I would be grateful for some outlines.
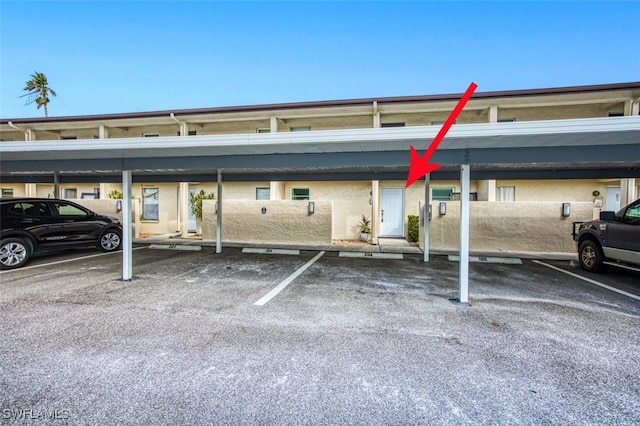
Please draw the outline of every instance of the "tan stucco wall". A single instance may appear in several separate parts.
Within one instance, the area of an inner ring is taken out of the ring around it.
[[[229,242],[284,243],[319,244],[330,244],[332,240],[331,224],[332,214],[332,203],[328,201],[315,201],[315,214],[308,214],[308,201],[258,201],[222,200],[222,240]],[[204,239],[216,239],[216,227],[217,215],[215,211],[216,200],[203,200],[203,209],[202,235]],[[266,208],[266,213],[262,215],[262,208]]]
[[[79,199],[73,201],[89,209],[98,214],[114,217],[122,221],[123,218],[122,211],[118,211],[117,206],[117,202],[120,200],[110,199],[91,200],[87,199]],[[138,219],[140,214],[141,205],[139,200],[135,199],[131,201],[131,216],[133,228],[133,237],[137,239],[140,235],[140,224]]]
[[[545,252],[576,252],[572,237],[572,222],[592,220],[594,213],[593,204],[589,202],[571,202],[571,216],[561,217],[562,202],[515,202],[511,203],[491,202],[470,202],[470,250],[515,252],[522,251]],[[443,217],[438,214],[438,203],[433,203],[433,213],[429,231],[430,250],[457,250],[459,246],[460,212],[460,202],[446,202],[446,213]],[[420,246],[424,249],[424,228],[420,226]]]

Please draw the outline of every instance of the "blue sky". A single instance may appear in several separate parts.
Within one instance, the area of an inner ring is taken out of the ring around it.
[[[478,84],[477,92],[640,81],[640,2],[430,2],[362,1],[352,2],[146,1],[138,2],[98,1],[46,2],[0,0],[0,118],[42,117],[44,113],[33,104],[25,106],[23,87],[34,71],[45,73],[57,95],[49,104],[49,116],[129,112],[290,102],[463,92],[472,80]]]

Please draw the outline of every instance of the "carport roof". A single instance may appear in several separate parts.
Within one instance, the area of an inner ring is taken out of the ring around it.
[[[62,179],[88,181],[118,180],[123,170],[131,170],[138,180],[187,181],[209,179],[219,169],[224,169],[226,180],[287,180],[405,179],[409,161],[409,146],[424,151],[438,132],[440,126],[418,126],[414,127],[267,133],[178,137],[105,139],[17,142],[1,142],[0,147],[2,181],[41,181],[45,174],[49,182],[54,171],[58,171]],[[460,164],[471,164],[477,179],[482,173],[499,177],[539,178],[548,171],[552,177],[633,177],[640,175],[640,116],[603,118],[454,125],[434,155],[433,162],[445,165],[444,171],[433,173],[433,179],[448,178],[446,171]]]

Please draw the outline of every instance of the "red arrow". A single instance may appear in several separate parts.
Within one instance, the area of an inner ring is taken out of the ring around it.
[[[448,131],[457,118],[469,99],[470,99],[477,86],[474,82],[472,82],[449,116],[436,136],[433,140],[422,158],[419,155],[413,146],[410,146],[410,163],[408,176],[406,186],[407,187],[427,174],[433,171],[440,169],[442,166],[438,164],[429,164],[429,160]]]

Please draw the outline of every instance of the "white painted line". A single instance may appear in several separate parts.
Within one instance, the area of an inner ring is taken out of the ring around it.
[[[469,262],[482,263],[487,263],[510,264],[514,264],[518,265],[522,264],[522,260],[518,258],[489,257],[485,256],[469,256]],[[459,261],[459,256],[453,255],[449,255],[448,258],[449,261]]]
[[[252,248],[246,247],[242,249],[242,253],[261,254],[267,254],[290,255],[300,255],[300,250],[296,249],[283,249],[261,248]]]
[[[5,270],[0,272],[0,274],[27,270],[30,269],[49,266],[54,265],[71,262],[78,260],[82,260],[97,257],[115,254],[116,253],[122,253],[122,251],[112,251],[114,252],[109,252],[79,257],[68,259],[52,262],[18,268],[10,270]],[[131,249],[136,250],[147,248],[145,245],[144,247],[139,247]]]
[[[636,272],[640,272],[640,268],[634,267],[635,266],[626,265],[614,262],[611,262],[605,261],[604,264],[612,266],[618,268],[620,268]]]
[[[253,304],[258,306],[262,306],[272,299],[274,297],[307,269],[321,257],[325,254],[325,251],[321,251],[321,252],[309,261],[302,266],[273,289],[268,293],[256,302]]]
[[[190,245],[170,244],[150,244],[149,249],[173,250],[184,251],[201,251],[201,246],[197,245]]]
[[[533,260],[533,262],[550,268],[574,277],[587,282],[595,285],[626,296],[636,300],[640,300],[640,296],[627,292],[594,280],[557,267],[537,260]]]
[[[387,259],[396,259],[403,260],[403,253],[390,253],[368,252],[339,252],[339,257],[354,258],[364,258]]]

